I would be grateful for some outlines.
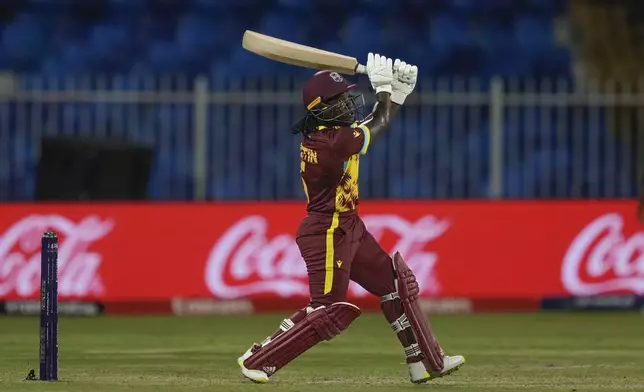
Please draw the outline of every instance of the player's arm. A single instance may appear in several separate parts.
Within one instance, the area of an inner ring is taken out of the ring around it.
[[[360,126],[364,131],[369,133],[369,141],[372,142],[380,137],[389,127],[390,123],[398,109],[399,106],[391,101],[391,94],[387,92],[380,92],[376,94],[376,102],[372,112]]]
[[[349,157],[358,153],[362,155],[366,154],[373,139],[385,132],[389,125],[395,109],[391,99],[391,93],[381,91],[376,94],[376,103],[373,110],[369,115],[365,121],[353,127],[352,132],[334,132],[334,138],[333,147],[337,154],[344,159],[348,159]]]

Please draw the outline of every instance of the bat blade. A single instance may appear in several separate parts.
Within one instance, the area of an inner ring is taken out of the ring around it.
[[[320,70],[330,70],[345,74],[352,75],[358,73],[366,73],[365,67],[358,62],[356,58],[303,45],[248,30],[243,34],[242,46],[244,49],[264,57],[287,64]]]

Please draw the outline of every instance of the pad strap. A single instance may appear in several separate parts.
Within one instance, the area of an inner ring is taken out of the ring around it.
[[[295,325],[294,322],[289,319],[284,319],[280,325],[279,329],[280,328],[284,333]]]
[[[381,296],[381,302],[385,302],[397,299],[399,299],[399,295],[398,292],[394,292],[383,296]]]
[[[408,328],[410,328],[410,324],[406,315],[404,314],[403,314],[396,320],[390,324],[392,329],[395,333],[398,333]]]
[[[422,353],[418,344],[414,343],[404,348],[406,357],[408,358],[416,356],[420,356]]]

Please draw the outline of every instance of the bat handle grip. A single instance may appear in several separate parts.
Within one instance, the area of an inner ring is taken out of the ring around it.
[[[366,66],[362,65],[363,64],[358,64],[356,67],[355,73],[358,74],[367,74],[367,71]]]

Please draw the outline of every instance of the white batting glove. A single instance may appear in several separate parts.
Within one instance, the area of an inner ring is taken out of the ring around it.
[[[392,93],[393,73],[393,63],[392,59],[377,54],[369,53],[366,65],[367,74],[372,86],[376,92],[376,94],[380,92],[387,92]]]
[[[393,66],[393,76],[391,101],[399,105],[403,104],[406,98],[414,89],[416,84],[418,72],[417,66],[405,63],[399,59],[396,59]]]

